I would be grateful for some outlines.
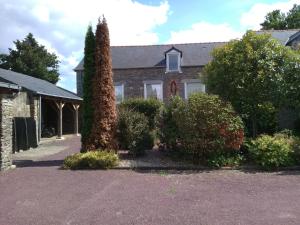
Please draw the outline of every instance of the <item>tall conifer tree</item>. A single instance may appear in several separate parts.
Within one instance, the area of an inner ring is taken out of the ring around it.
[[[89,150],[93,148],[91,136],[91,131],[93,122],[93,118],[94,108],[92,102],[92,93],[91,88],[92,84],[92,80],[95,74],[95,36],[92,30],[92,26],[89,24],[86,34],[85,40],[84,59],[84,65],[83,88],[83,121],[81,134],[82,136],[81,140],[82,140],[82,152]]]
[[[117,118],[116,111],[115,95],[114,90],[112,67],[110,51],[110,45],[109,32],[107,24],[104,17],[101,22],[100,18],[97,25],[96,34],[96,43],[95,58],[96,72],[93,78],[92,88],[93,96],[93,104],[94,110],[93,119],[92,136],[94,143],[94,149],[113,149],[116,147],[115,140],[116,118]]]

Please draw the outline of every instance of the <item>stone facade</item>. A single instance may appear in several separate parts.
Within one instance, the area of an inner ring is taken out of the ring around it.
[[[0,146],[1,152],[0,157],[1,161],[0,162],[1,170],[5,170],[10,168],[12,164],[12,160],[11,156],[13,148],[13,117],[32,117],[36,122],[36,126],[37,136],[38,138],[39,116],[39,100],[38,96],[35,96],[28,92],[20,91],[21,92],[10,94],[1,94],[0,97]]]
[[[166,103],[171,95],[171,82],[175,80],[178,95],[183,98],[185,97],[184,82],[189,80],[196,79],[200,79],[201,74],[203,67],[199,66],[193,67],[182,67],[180,72],[166,72],[166,67],[150,68],[124,69],[113,69],[113,77],[114,83],[120,85],[121,83],[124,87],[124,99],[140,97],[140,98],[144,98],[144,82],[158,81],[162,82],[163,88],[163,99]],[[82,96],[82,89],[83,71],[77,71],[77,94]]]
[[[77,95],[81,97],[83,96],[83,71],[76,71],[76,83],[77,91]]]
[[[13,117],[32,117],[36,122],[36,127],[37,135],[35,136],[39,137],[38,133],[39,123],[39,97],[34,95],[29,92],[21,91],[17,93],[16,93],[13,100]]]
[[[1,94],[0,99],[0,152],[1,150],[0,158],[0,162],[1,170],[6,170],[10,168],[12,164],[12,158],[11,156],[12,152],[13,138],[12,140],[13,134],[13,126],[12,122],[13,116],[13,100],[12,95],[8,94]]]
[[[13,117],[29,117],[31,116],[31,112],[30,97],[27,92],[21,91],[17,93],[16,93],[13,100]]]

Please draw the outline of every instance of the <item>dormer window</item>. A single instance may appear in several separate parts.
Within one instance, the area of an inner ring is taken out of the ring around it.
[[[168,54],[168,70],[171,71],[179,71],[179,54]]]
[[[181,72],[181,60],[182,52],[177,49],[173,47],[165,53],[166,59],[166,72]]]

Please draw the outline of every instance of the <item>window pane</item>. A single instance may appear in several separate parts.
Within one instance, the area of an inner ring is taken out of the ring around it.
[[[121,85],[116,85],[115,88],[115,92],[116,102],[119,103],[123,100],[123,86]]]
[[[186,89],[187,95],[188,98],[190,94],[197,92],[205,92],[205,85],[199,82],[195,82],[193,83],[187,83],[186,85],[187,91]]]
[[[175,71],[173,70],[178,70],[178,55],[176,54],[169,54],[169,70]]]
[[[146,94],[147,98],[154,98],[163,100],[162,99],[162,85],[160,84],[146,84]]]

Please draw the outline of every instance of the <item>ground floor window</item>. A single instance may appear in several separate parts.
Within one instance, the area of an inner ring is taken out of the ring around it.
[[[145,81],[144,84],[144,98],[146,99],[151,98],[160,99],[158,100],[163,100],[163,89],[162,82],[160,81]]]
[[[185,92],[185,96],[186,100],[188,98],[190,94],[198,92],[203,92],[204,94],[205,90],[205,86],[200,80],[194,79],[196,80],[192,80],[186,81],[184,82]]]
[[[119,85],[115,85],[115,93],[116,103],[118,104],[124,100],[124,85],[122,84],[117,84]]]

